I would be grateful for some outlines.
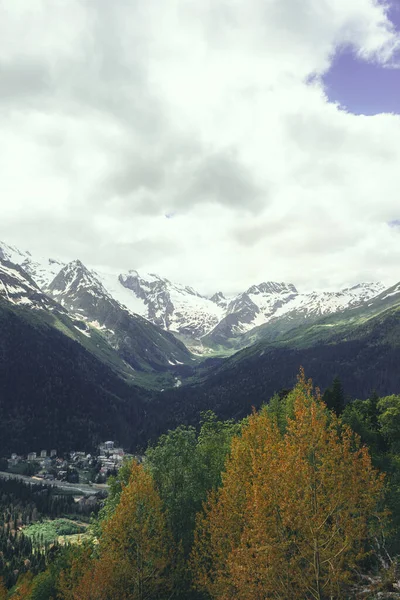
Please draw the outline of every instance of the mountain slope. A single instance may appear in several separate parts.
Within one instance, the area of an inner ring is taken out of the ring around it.
[[[282,288],[282,294],[270,294],[269,302],[264,302],[264,306],[255,317],[263,323],[257,327],[255,319],[252,321],[253,326],[236,330],[232,329],[223,331],[221,336],[221,323],[207,336],[203,339],[204,343],[223,345],[238,350],[250,346],[260,340],[273,341],[288,331],[304,324],[307,325],[323,317],[343,312],[350,308],[357,308],[367,304],[372,299],[378,295],[385,287],[379,283],[365,283],[337,292],[314,292],[306,294],[299,294],[292,285],[285,292],[284,284],[280,284]]]
[[[63,313],[63,309],[52,299],[41,291],[37,285],[21,267],[1,258],[0,259],[0,296],[11,303],[16,305],[28,307],[33,309],[54,310],[59,310]]]
[[[121,328],[115,318],[117,305],[133,315],[139,315],[158,327],[173,334],[193,351],[199,354],[215,354],[228,355],[235,351],[251,345],[262,339],[273,341],[290,330],[303,324],[311,323],[325,316],[361,306],[382,292],[385,287],[378,283],[362,284],[336,292],[299,293],[292,283],[265,282],[251,287],[234,297],[226,298],[221,291],[208,298],[188,286],[177,284],[157,275],[140,273],[133,270],[119,275],[86,269],[86,274],[82,271],[83,265],[77,261],[68,265],[82,265],[79,284],[66,283],[63,279],[70,268],[59,261],[35,258],[28,252],[22,252],[16,248],[0,242],[0,255],[21,265],[44,292],[50,291],[68,308],[94,324],[99,326],[117,350],[121,345],[119,333],[110,336],[108,331]],[[163,337],[165,360],[158,356],[151,368],[162,368],[171,363],[187,362],[182,347],[171,356],[170,345],[174,340]],[[126,347],[125,360],[133,353]],[[55,278],[60,288],[55,289],[52,282]],[[114,320],[109,316],[105,324],[105,314],[114,314]]]
[[[142,442],[145,417],[144,403],[149,399],[147,393],[126,383],[75,340],[53,327],[43,318],[44,312],[18,307],[0,298],[0,455],[12,452],[26,452],[43,448],[55,447],[61,451],[75,448],[88,449],[101,440],[116,438],[128,448]]]
[[[175,366],[195,373],[182,388],[150,393],[129,384],[118,376],[118,371],[127,378],[135,374],[124,362],[121,346],[113,349],[107,341],[107,330],[118,340],[128,329],[136,343],[134,350],[140,358],[139,368],[166,368],[165,362],[157,363],[151,347],[151,361],[139,341],[144,338],[158,349],[164,339],[180,345],[172,336],[130,312],[113,299],[98,277],[78,262],[67,265],[54,283],[53,292],[64,307],[42,293],[21,268],[0,260],[0,452],[24,452],[50,446],[65,449],[76,447],[88,448],[101,439],[116,437],[125,447],[136,448],[167,429],[181,423],[197,422],[200,411],[211,408],[224,417],[242,417],[249,413],[252,407],[268,401],[275,391],[292,386],[301,364],[319,387],[329,386],[336,375],[340,376],[346,392],[353,397],[366,397],[375,388],[381,395],[398,392],[400,385],[400,283],[364,302],[355,301],[353,307],[316,319],[311,319],[282,333],[272,342],[266,338],[225,360],[208,360],[198,367],[189,368],[175,360]],[[128,354],[132,348],[130,341],[125,347]],[[80,315],[80,319],[63,310]]]
[[[0,259],[0,298],[13,305],[26,308],[35,313],[40,313],[40,318],[42,322],[56,329],[79,343],[125,378],[131,379],[135,376],[133,369],[119,357],[103,336],[81,319],[68,314],[67,310],[57,303],[54,299],[40,291],[37,285],[21,267]]]
[[[167,279],[152,274],[142,275],[133,270],[119,276],[119,281],[125,288],[130,290],[137,298],[142,300],[144,308],[142,312],[147,319],[166,330],[199,339],[216,325],[223,315],[223,308],[216,302],[203,296],[190,287],[172,283]]]
[[[343,384],[345,392],[350,398],[367,398],[375,389],[380,396],[399,392],[400,384],[400,284],[359,308],[349,309],[343,313],[323,318],[309,325],[304,325],[292,330],[275,342],[261,341],[251,347],[245,349],[224,360],[210,361],[208,367],[204,364],[190,384],[176,391],[166,391],[162,399],[164,410],[168,409],[169,427],[180,421],[195,422],[202,410],[214,409],[220,416],[241,418],[249,414],[253,406],[258,407],[269,400],[273,394],[294,385],[300,366],[304,367],[307,377],[312,377],[315,384],[323,390],[331,384],[334,377],[339,376]]]
[[[168,370],[172,367],[192,360],[190,353],[185,346],[170,333],[160,329],[142,317],[131,312],[124,306],[115,300],[102,283],[98,275],[94,271],[90,271],[78,260],[70,263],[64,267],[48,287],[49,294],[66,309],[72,314],[77,315],[91,326],[99,330],[108,342],[116,351],[121,358],[135,369],[162,371]]]
[[[8,245],[0,241],[0,259],[6,260],[22,267],[23,269],[41,289],[46,288],[64,265],[64,263],[56,259],[39,257],[33,257],[30,252],[26,251],[24,252],[13,246]]]
[[[251,287],[247,291],[237,296],[228,304],[225,316],[208,335],[203,338],[203,343],[213,345],[219,345],[229,347],[233,345],[232,340],[252,329],[266,322],[273,316],[275,312],[299,295],[293,284],[289,284],[272,282],[265,282]]]

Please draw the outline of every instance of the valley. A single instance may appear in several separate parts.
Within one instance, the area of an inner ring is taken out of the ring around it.
[[[143,276],[134,271],[120,276],[95,272],[78,260],[64,264],[56,260],[39,260],[2,242],[0,249],[0,323],[2,330],[0,345],[0,451],[28,452],[30,445],[56,446],[65,451],[83,442],[88,453],[103,438],[117,438],[128,451],[141,451],[149,441],[181,423],[197,423],[201,412],[211,409],[221,418],[242,418],[278,392],[291,387],[301,365],[314,379],[316,384],[324,391],[338,375],[349,398],[367,398],[374,389],[381,395],[395,393],[400,387],[398,364],[400,357],[400,285],[384,289],[382,284],[362,284],[337,292],[302,294],[291,284],[269,282],[254,286],[233,298],[225,298],[221,292],[208,299],[187,286],[173,284],[159,276]]]

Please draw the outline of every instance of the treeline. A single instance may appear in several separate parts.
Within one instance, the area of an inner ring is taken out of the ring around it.
[[[94,509],[93,504],[79,503],[79,507],[71,495],[60,495],[55,493],[55,489],[42,484],[31,484],[15,479],[0,479],[0,576],[7,588],[12,588],[21,575],[29,573],[29,576],[36,575],[45,569],[49,561],[57,552],[57,544],[53,542],[51,544],[40,538],[34,541],[28,536],[23,534],[25,527],[41,521],[45,518],[55,519],[61,516],[90,516]]]
[[[23,534],[18,530],[13,529],[12,524],[8,524],[0,529],[0,569],[1,579],[5,587],[9,589],[13,587],[19,578],[26,576],[31,577],[38,574],[43,571],[49,563],[50,559],[56,552],[56,544],[44,544],[40,546],[33,544],[31,539]],[[0,598],[2,598],[1,593],[1,584],[0,587]]]
[[[52,518],[67,514],[73,514],[77,512],[76,505],[73,496],[57,494],[55,489],[48,485],[27,483],[21,480],[13,479],[0,479],[0,526],[5,523],[12,521],[16,524],[15,528],[32,523],[42,517],[46,516]]]
[[[162,436],[154,446],[148,448],[143,463],[128,462],[110,482],[110,495],[92,526],[93,540],[79,547],[66,548],[36,577],[24,575],[8,593],[9,599],[44,600],[165,600],[171,598],[190,600],[264,600],[268,598],[303,600],[328,600],[359,597],[377,598],[396,590],[396,558],[400,508],[397,489],[400,469],[400,396],[359,401],[344,406],[341,385],[338,381],[324,394],[331,410],[302,374],[294,390],[274,396],[268,404],[239,423],[218,420],[213,413],[204,413],[200,430],[184,425]],[[371,453],[365,445],[369,441]]]
[[[29,537],[25,536],[22,532],[23,527],[37,521],[45,514],[56,514],[60,511],[67,510],[73,499],[51,497],[49,488],[41,485],[35,486],[16,480],[6,480],[0,479],[0,575],[8,589],[13,587],[20,576],[27,573],[31,576],[39,573],[46,568],[50,547],[45,545],[38,547],[34,545]]]

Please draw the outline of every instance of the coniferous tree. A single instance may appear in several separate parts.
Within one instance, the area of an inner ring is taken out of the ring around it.
[[[345,398],[343,388],[340,380],[337,376],[333,381],[332,387],[327,389],[323,395],[323,399],[326,404],[330,410],[334,411],[338,417],[343,411],[345,406]]]

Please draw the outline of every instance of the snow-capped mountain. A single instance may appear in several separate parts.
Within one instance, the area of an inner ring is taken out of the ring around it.
[[[289,302],[278,309],[272,317],[278,318],[284,315],[289,316],[293,313],[297,315],[302,314],[305,319],[323,316],[335,313],[350,308],[356,307],[381,293],[385,287],[382,283],[364,283],[336,292],[329,291],[325,292],[313,292],[305,294],[298,294]]]
[[[57,306],[55,301],[42,292],[33,280],[24,272],[22,268],[0,257],[0,297],[15,305],[36,309],[42,309],[53,310],[62,308]]]
[[[384,303],[393,302],[393,300],[400,300],[400,283],[398,283],[393,286],[389,288],[385,289],[378,295],[373,299],[373,303]]]
[[[67,264],[53,259],[42,259],[0,242],[0,256],[22,266],[40,288],[49,294],[70,312],[83,317],[89,322],[103,330],[112,330],[116,312],[124,310],[131,316],[138,315],[154,325],[181,338],[190,347],[202,348],[207,346],[240,347],[253,339],[252,332],[262,330],[271,323],[284,322],[284,329],[327,315],[358,306],[379,295],[385,289],[381,283],[364,283],[339,291],[300,293],[292,283],[276,282],[264,282],[253,286],[233,297],[227,297],[220,291],[210,297],[201,294],[191,287],[176,283],[155,274],[140,273],[134,270],[119,274],[94,271],[77,260]]]
[[[220,291],[211,296],[210,300],[219,306],[225,309],[226,309],[227,306],[229,301],[228,300],[221,291]]]
[[[119,293],[113,295],[104,286],[102,281],[108,278],[88,269],[79,259],[65,265],[48,287],[48,293],[72,314],[86,321],[90,326],[100,330],[109,343],[128,364],[135,368],[143,368],[143,365],[148,364],[155,369],[165,368],[174,365],[178,365],[190,359],[190,355],[186,347],[170,333],[159,328],[130,309],[124,304],[117,300],[114,296],[122,293],[117,285],[116,278],[108,277],[110,288],[115,285]]]
[[[56,259],[40,257],[33,257],[29,251],[22,251],[13,246],[0,242],[0,258],[21,266],[26,273],[32,278],[41,289],[48,287],[48,286],[65,264],[62,262]]]
[[[270,282],[254,286],[233,300],[228,307],[228,312],[224,319],[207,335],[204,341],[212,345],[242,347],[262,336],[269,324],[273,324],[276,331],[283,332],[295,326],[332,314],[351,308],[359,307],[381,293],[385,286],[380,283],[364,283],[336,292],[331,291],[323,292],[299,293],[292,284]]]
[[[94,310],[95,306],[97,310],[101,309],[100,304],[106,302],[115,302],[96,276],[94,272],[88,270],[80,260],[75,260],[63,267],[52,281],[48,287],[49,293],[63,306],[70,312],[74,314],[86,313]],[[104,317],[100,319],[104,321]],[[106,304],[107,309],[109,304]]]
[[[260,284],[252,286],[245,292],[237,296],[228,303],[225,315],[208,335],[206,339],[208,343],[223,345],[230,339],[242,335],[254,328],[267,322],[273,316],[275,312],[288,303],[299,294],[293,284],[280,283],[274,282],[264,282]]]
[[[224,306],[200,294],[191,287],[173,283],[166,279],[153,274],[141,275],[136,271],[132,270],[125,274],[119,276],[119,281],[123,287],[131,291],[135,297],[143,302],[141,313],[152,322],[166,330],[195,338],[199,338],[216,326],[224,314]]]

